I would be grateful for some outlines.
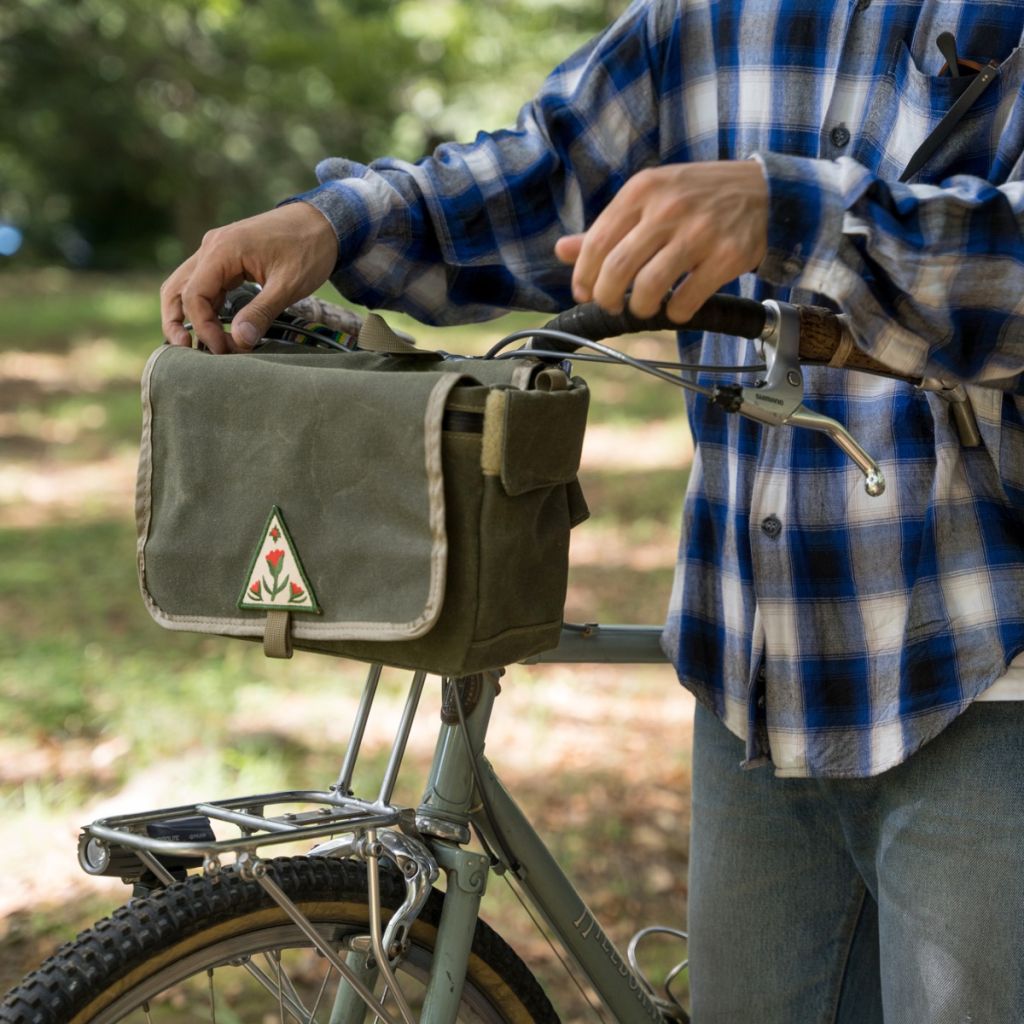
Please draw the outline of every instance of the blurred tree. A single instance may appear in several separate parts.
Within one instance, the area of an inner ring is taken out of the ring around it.
[[[192,248],[207,227],[252,213],[314,183],[313,166],[322,156],[340,154],[364,160],[385,152],[414,159],[438,142],[509,122],[549,69],[624,8],[623,0],[340,0],[20,0],[0,7],[0,217],[25,231],[26,243],[18,257],[96,267],[168,266]]]

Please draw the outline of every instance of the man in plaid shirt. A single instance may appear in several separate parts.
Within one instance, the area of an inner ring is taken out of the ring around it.
[[[898,382],[823,368],[805,371],[806,404],[843,422],[880,463],[890,484],[883,498],[866,497],[857,469],[824,437],[805,431],[766,429],[692,398],[687,407],[697,447],[664,646],[696,699],[690,902],[692,998],[696,1024],[740,1021],[917,1024],[1024,1021],[1024,370],[1024,3],[951,0],[681,0],[637,0],[607,31],[555,70],[514,128],[441,148],[422,162],[324,160],[318,188],[271,212],[215,231],[163,287],[164,331],[173,344],[190,344],[185,318],[213,351],[248,349],[276,311],[330,279],[351,299],[443,323],[485,318],[511,308],[558,310],[577,300],[651,315],[670,291],[668,313],[681,323],[715,290],[830,305],[847,314],[857,345],[897,371],[966,385],[983,443],[964,447],[942,400]],[[954,130],[906,185],[898,180],[913,154],[985,66],[998,70]],[[684,360],[734,364],[747,360],[746,341],[680,334]],[[224,335],[214,315],[223,291],[246,278],[265,286]],[[950,68],[936,40],[952,32],[960,59]]]

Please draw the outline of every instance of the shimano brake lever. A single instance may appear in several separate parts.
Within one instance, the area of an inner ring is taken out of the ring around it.
[[[798,307],[769,300],[764,303],[768,316],[759,344],[767,366],[767,375],[757,386],[733,389],[719,388],[716,400],[727,409],[767,425],[800,427],[825,433],[846,453],[864,474],[866,492],[873,497],[881,495],[885,489],[885,479],[878,465],[845,428],[836,420],[813,411],[803,405],[803,377],[799,362],[800,320]]]

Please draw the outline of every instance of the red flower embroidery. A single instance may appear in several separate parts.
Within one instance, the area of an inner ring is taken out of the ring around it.
[[[294,583],[291,583],[291,591],[292,597],[299,597],[303,595],[304,591],[302,587]]]
[[[285,552],[280,549],[276,549],[269,552],[266,556],[266,560],[272,572],[275,576],[279,573]]]
[[[282,534],[275,525],[270,532],[271,539],[276,542]]]
[[[258,580],[251,585],[250,590],[254,596],[259,597],[261,596],[261,585]]]

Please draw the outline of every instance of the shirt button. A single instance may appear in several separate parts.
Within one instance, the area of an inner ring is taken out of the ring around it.
[[[769,515],[762,520],[761,525],[761,529],[769,538],[774,539],[778,537],[782,530],[782,522],[774,515]]]
[[[795,276],[801,272],[803,268],[803,261],[796,257],[788,257],[782,263],[781,268],[784,274],[788,276]]]
[[[833,128],[830,133],[830,139],[834,146],[838,148],[843,148],[850,142],[851,136],[847,128],[843,124]]]

